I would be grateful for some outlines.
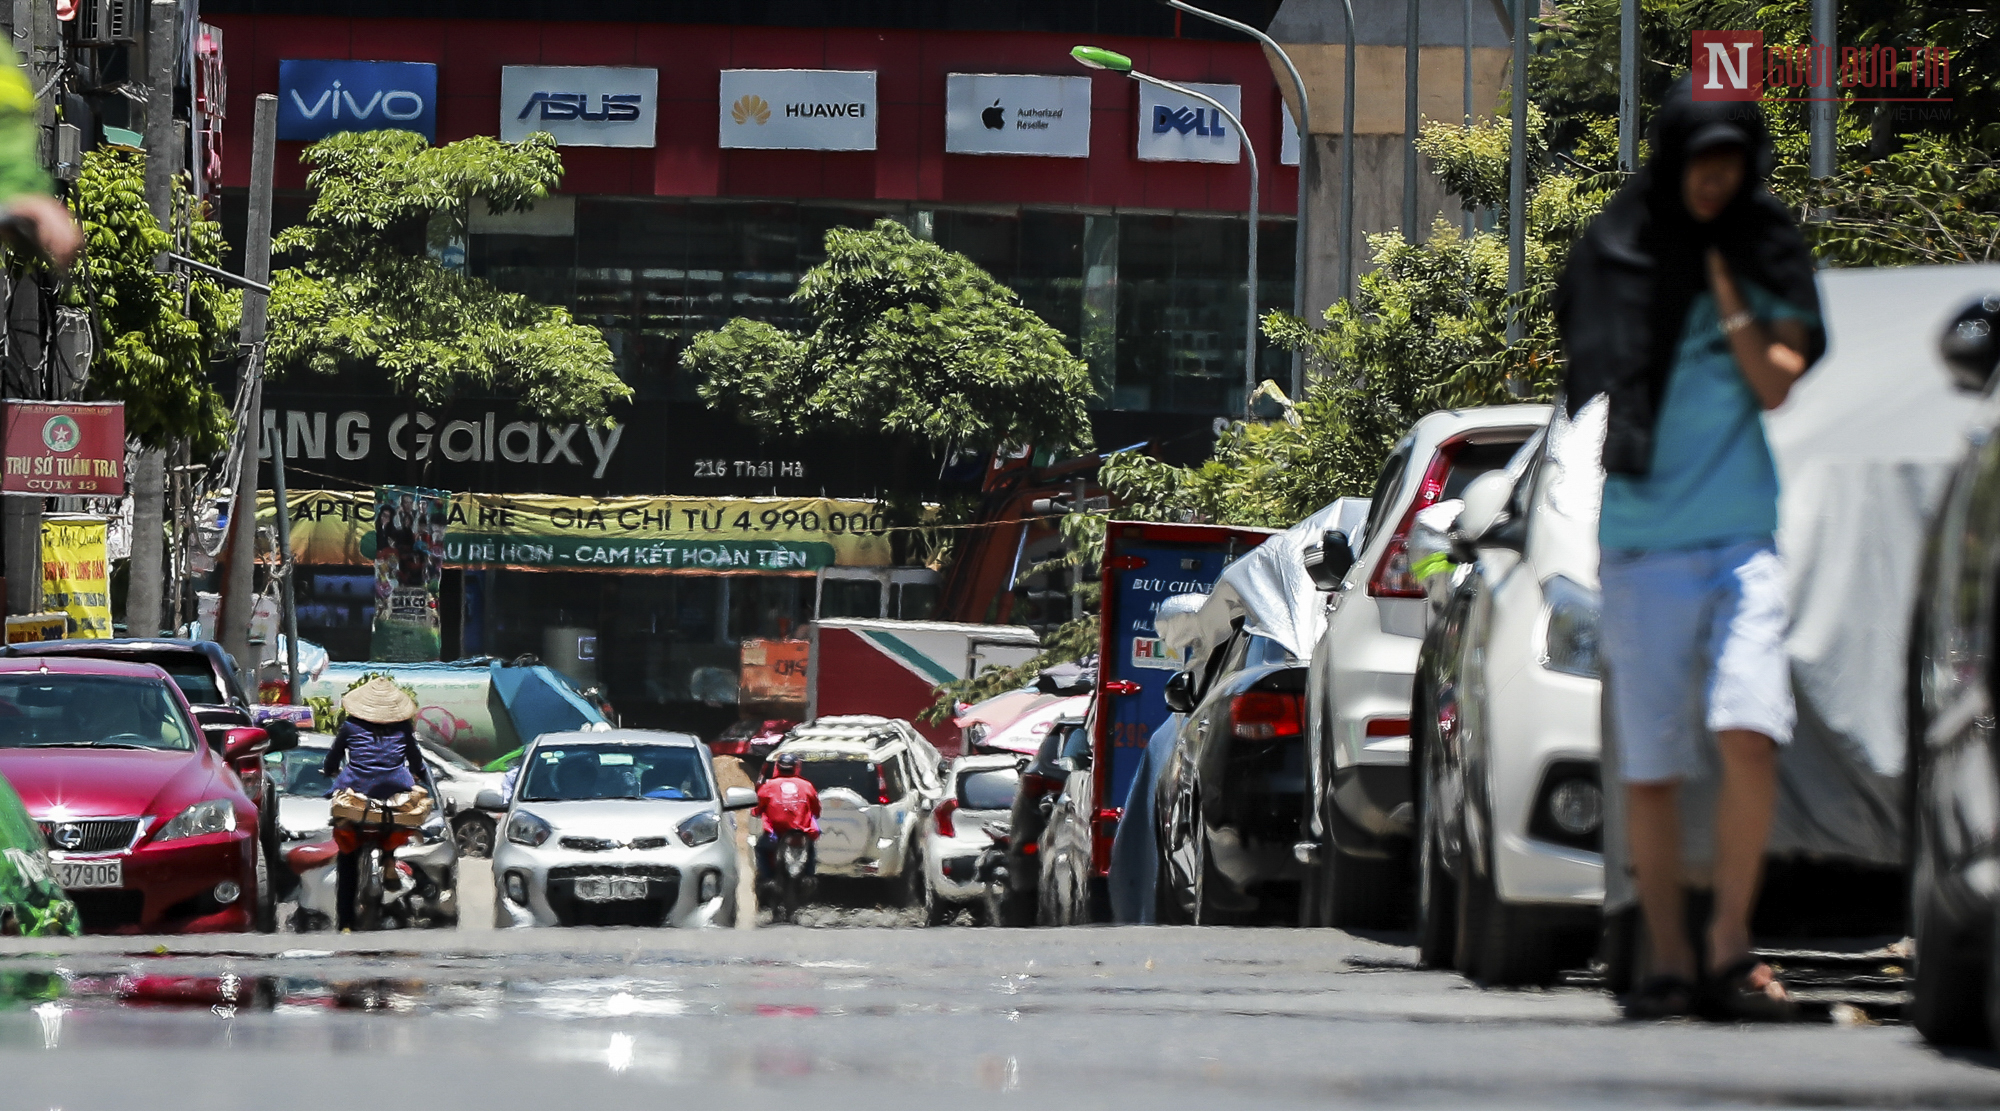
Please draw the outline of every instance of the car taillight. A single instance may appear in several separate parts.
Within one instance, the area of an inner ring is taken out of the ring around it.
[[[1033,841],[1029,841],[1024,843],[1020,846],[1020,850],[1023,855],[1036,855],[1038,852],[1038,843]]]
[[[1428,466],[1416,495],[1395,530],[1367,585],[1367,592],[1372,597],[1420,598],[1424,595],[1421,584],[1411,573],[1407,547],[1408,534],[1418,513],[1436,503],[1443,493],[1453,457],[1460,445],[1456,442],[1448,442],[1439,447]]]
[[[893,801],[889,791],[885,771],[878,765],[875,770],[878,786],[878,795],[877,802],[881,805],[888,805]]]
[[[958,800],[954,798],[947,798],[937,806],[933,813],[937,831],[941,837],[952,838],[956,836],[952,815],[959,805]]]
[[[1231,700],[1230,709],[1233,734],[1239,738],[1251,740],[1269,740],[1302,736],[1303,696],[1294,692],[1250,691],[1236,696]]]

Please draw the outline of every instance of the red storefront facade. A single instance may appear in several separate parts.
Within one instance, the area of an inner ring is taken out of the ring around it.
[[[223,186],[246,186],[254,96],[277,91],[280,59],[311,58],[429,62],[438,65],[438,141],[499,133],[500,69],[510,65],[650,66],[660,71],[657,146],[647,151],[565,147],[564,193],[626,196],[792,198],[1243,213],[1247,206],[1248,166],[1139,161],[1136,155],[1137,83],[1121,75],[1093,73],[1090,158],[954,155],[943,152],[946,73],[1084,74],[1068,53],[1074,38],[1057,34],[418,19],[385,19],[219,14],[207,18],[224,31],[228,87]],[[719,72],[731,68],[871,69],[878,74],[877,149],[871,152],[721,150],[717,138]],[[1287,217],[1296,210],[1296,168],[1277,165],[1282,120],[1279,91],[1260,48],[1247,43],[1109,36],[1092,43],[1131,55],[1139,69],[1170,80],[1241,85],[1245,127],[1258,151],[1265,213]],[[278,189],[304,188],[297,143],[283,143],[280,152]]]

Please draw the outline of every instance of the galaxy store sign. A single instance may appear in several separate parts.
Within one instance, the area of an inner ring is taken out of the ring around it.
[[[397,129],[415,132],[432,141],[436,136],[437,66],[426,63],[307,59],[280,61],[278,105],[278,139],[311,142],[339,132]]]

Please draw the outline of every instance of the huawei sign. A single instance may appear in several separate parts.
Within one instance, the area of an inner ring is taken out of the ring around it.
[[[765,125],[770,117],[770,106],[760,97],[749,93],[739,98],[731,107],[731,116],[735,123],[739,125],[754,121],[758,125]]]

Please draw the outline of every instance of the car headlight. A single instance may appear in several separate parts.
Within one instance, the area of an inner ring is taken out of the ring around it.
[[[237,829],[235,810],[230,799],[211,799],[188,807],[168,822],[154,838],[156,842],[231,831]]]
[[[1545,644],[1542,665],[1557,672],[1589,678],[1600,678],[1599,647],[1599,597],[1597,593],[1559,575],[1544,582],[1543,591],[1547,603]]]
[[[552,835],[554,829],[545,821],[529,812],[517,812],[509,819],[506,835],[509,842],[531,847],[538,847],[547,842]]]
[[[684,844],[692,847],[709,844],[718,838],[720,829],[720,815],[718,811],[704,810],[682,822],[677,828],[678,835]]]

